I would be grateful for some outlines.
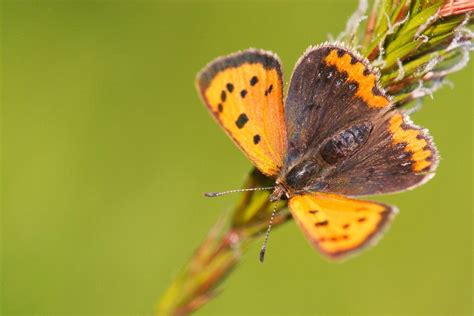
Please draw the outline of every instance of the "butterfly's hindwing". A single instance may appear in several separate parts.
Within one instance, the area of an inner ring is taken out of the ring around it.
[[[438,162],[438,156],[437,151],[427,131],[412,124],[409,119],[397,110],[393,110],[388,113],[378,120],[374,129],[367,143],[354,155],[340,163],[330,172],[326,176],[324,181],[326,185],[325,190],[346,195],[368,195],[397,192],[417,186],[432,178]]]
[[[396,213],[396,209],[380,203],[351,199],[336,194],[318,193],[293,196],[289,202],[289,207],[293,217],[311,242],[320,252],[329,257],[335,259],[342,259],[375,242],[380,234],[387,226],[391,219]]]

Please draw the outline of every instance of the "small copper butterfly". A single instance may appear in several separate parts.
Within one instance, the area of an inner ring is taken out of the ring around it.
[[[355,199],[351,197],[397,192],[413,188],[432,178],[438,162],[437,151],[427,131],[413,124],[405,113],[394,107],[388,95],[378,84],[379,72],[355,51],[340,44],[324,44],[308,49],[298,61],[292,74],[284,103],[284,87],[280,61],[276,55],[267,51],[251,49],[216,59],[204,68],[197,76],[197,90],[213,116],[235,143],[261,172],[276,181],[270,200],[287,199],[291,214],[313,245],[322,253],[331,258],[343,258],[372,243],[396,213],[396,208],[385,204]]]

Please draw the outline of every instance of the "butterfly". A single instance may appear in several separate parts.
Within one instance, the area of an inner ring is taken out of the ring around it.
[[[309,47],[297,62],[292,74],[284,101],[284,82],[279,58],[272,52],[254,49],[249,49],[216,59],[198,73],[196,83],[199,94],[214,118],[261,173],[275,180],[270,200],[288,199],[289,212],[312,244],[323,254],[332,259],[342,259],[373,243],[398,211],[396,207],[359,199],[353,197],[398,192],[413,188],[424,183],[433,177],[438,161],[437,151],[427,130],[413,124],[406,113],[394,106],[389,96],[378,84],[379,71],[354,50],[337,43]]]

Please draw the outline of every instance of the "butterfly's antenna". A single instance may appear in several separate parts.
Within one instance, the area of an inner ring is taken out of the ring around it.
[[[271,215],[268,226],[265,236],[264,241],[261,248],[260,253],[259,259],[262,264],[264,261],[266,249],[269,237],[269,236],[277,209],[278,207],[279,201],[277,201]]]
[[[258,187],[258,188],[238,189],[225,191],[219,192],[208,192],[204,193],[204,196],[209,197],[217,197],[233,193],[243,192],[256,191],[268,190],[272,190],[276,187]]]

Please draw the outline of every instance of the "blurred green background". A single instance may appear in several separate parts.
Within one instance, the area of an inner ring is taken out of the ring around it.
[[[2,315],[150,315],[159,296],[219,216],[233,205],[237,196],[214,199],[203,199],[201,192],[238,188],[251,165],[214,122],[198,99],[194,86],[195,73],[212,58],[251,46],[276,51],[282,59],[287,80],[298,57],[310,45],[325,41],[329,32],[337,35],[358,3],[354,1],[241,1],[237,2],[73,1],[17,1],[2,1],[2,192],[2,284]],[[255,244],[235,273],[228,279],[223,295],[200,310],[196,315],[472,315],[472,241],[473,65],[451,77],[456,88],[444,88],[413,117],[416,123],[429,128],[443,157],[437,175],[430,183],[416,190],[377,199],[397,206],[402,210],[381,242],[361,256],[339,265],[327,262],[311,248],[293,222],[273,232],[264,266],[257,261],[259,244]]]

